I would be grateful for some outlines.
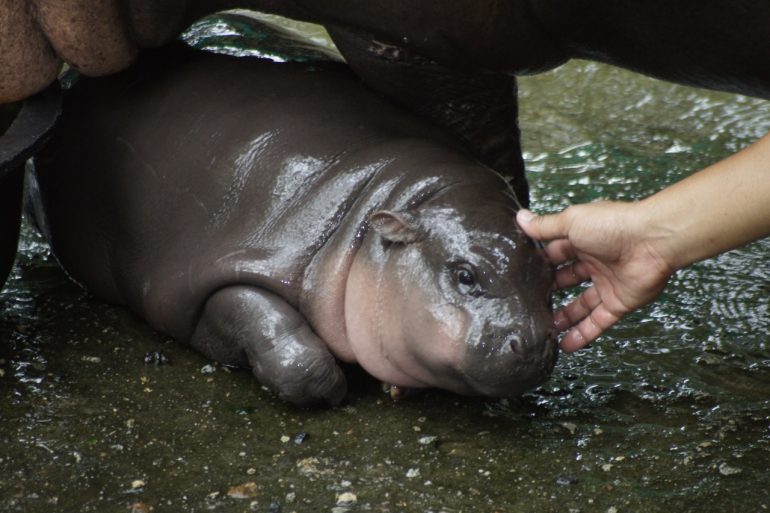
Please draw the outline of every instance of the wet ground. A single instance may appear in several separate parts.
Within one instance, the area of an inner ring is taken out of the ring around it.
[[[657,303],[627,319],[588,350],[561,358],[552,380],[540,389],[512,402],[466,398],[435,391],[395,403],[381,393],[378,384],[353,368],[349,374],[352,393],[342,408],[304,411],[282,403],[260,388],[248,372],[223,368],[154,332],[127,311],[94,300],[65,277],[38,238],[27,227],[14,273],[0,300],[0,512],[83,511],[360,512],[590,512],[665,511],[735,512],[768,510],[770,454],[770,241],[763,241],[680,271]],[[680,87],[590,63],[574,63],[548,74],[521,80],[522,130],[535,210],[548,211],[600,198],[632,200],[646,195],[744,146],[770,130],[770,103]]]

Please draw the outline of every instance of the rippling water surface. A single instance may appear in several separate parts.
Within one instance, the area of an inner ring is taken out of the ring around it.
[[[27,228],[14,274],[0,302],[0,511],[277,511],[480,512],[764,511],[770,507],[767,491],[770,445],[770,242],[762,241],[680,271],[657,303],[627,318],[588,350],[562,357],[549,384],[517,401],[479,401],[434,391],[396,404],[380,394],[376,383],[352,371],[350,403],[334,410],[300,411],[278,401],[259,388],[248,373],[224,369],[151,331],[126,311],[97,302],[68,281],[49,256],[47,248]],[[770,104],[758,100],[679,87],[592,63],[572,63],[554,72],[521,80],[521,126],[535,209],[546,213],[601,198],[631,200],[641,198],[741,148],[770,130]],[[160,350],[172,364],[156,366],[151,354]]]

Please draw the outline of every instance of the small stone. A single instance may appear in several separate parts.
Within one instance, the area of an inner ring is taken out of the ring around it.
[[[617,508],[613,506],[610,506],[606,511],[606,513],[617,513]]]
[[[97,356],[81,356],[81,361],[89,363],[93,363],[97,364],[102,362],[101,358]]]
[[[308,477],[313,476],[320,474],[318,467],[319,461],[316,457],[309,457],[298,461],[296,465],[297,469],[300,474]]]
[[[577,425],[573,423],[569,422],[564,422],[560,425],[565,429],[572,435],[574,435],[577,429]]]
[[[144,363],[149,365],[150,364],[154,365],[158,367],[166,365],[170,365],[171,361],[169,357],[162,352],[158,351],[146,353],[144,357]]]
[[[210,500],[213,500],[217,498],[220,494],[220,492],[216,491],[208,494],[207,494],[206,498]]]
[[[601,465],[601,469],[606,472],[608,472],[612,470],[613,466],[613,464],[607,463]]]
[[[622,456],[617,456],[613,459],[617,462],[621,462],[625,460],[625,456],[624,456],[620,455]]]
[[[357,503],[357,496],[350,492],[343,492],[337,496],[336,501],[336,506],[346,507],[350,508]]]
[[[421,471],[417,468],[411,468],[407,470],[406,475],[407,478],[415,478],[419,476]]]
[[[603,429],[597,427],[596,429],[595,427],[593,431],[596,436],[599,436],[603,434]]]
[[[0,378],[4,377],[6,373],[4,369],[0,369]]]
[[[257,472],[255,468],[250,468],[246,470],[247,475],[253,475]]]
[[[203,374],[209,374],[213,373],[217,370],[216,369],[213,365],[209,364],[203,366],[199,371]]]
[[[728,465],[728,464],[723,462],[719,465],[718,469],[720,474],[724,476],[727,476],[739,474],[742,472],[742,469]]]
[[[153,509],[152,507],[147,505],[146,503],[140,502],[136,502],[131,505],[131,509],[130,512],[133,513],[150,513]]]
[[[428,445],[436,441],[437,440],[437,436],[423,436],[419,438],[418,439],[418,443],[422,445]]]
[[[279,501],[272,501],[269,506],[268,509],[268,513],[281,513],[282,511],[282,507]]]
[[[296,497],[296,493],[294,492],[290,492],[286,494],[285,498],[285,502],[288,503],[292,503],[295,501]]]
[[[290,437],[286,435],[283,435],[280,437],[280,441],[283,443],[288,443],[291,439]]]
[[[300,445],[307,441],[310,437],[310,434],[306,432],[300,432],[295,435],[293,441],[295,444]]]
[[[561,486],[565,486],[572,485],[576,484],[579,481],[575,477],[570,475],[565,474],[559,475],[556,480],[556,483]]]
[[[131,482],[131,488],[136,490],[137,489],[143,488],[146,484],[144,480],[138,479]]]
[[[232,486],[234,487],[229,488],[227,493],[228,497],[235,499],[250,499],[256,497],[258,494],[258,490],[256,482],[248,482],[240,485]]]

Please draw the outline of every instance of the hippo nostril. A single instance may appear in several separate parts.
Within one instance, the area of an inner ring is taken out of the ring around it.
[[[512,353],[522,354],[526,348],[526,342],[522,340],[519,336],[513,333],[507,335],[503,341],[501,348],[503,353],[514,352]]]

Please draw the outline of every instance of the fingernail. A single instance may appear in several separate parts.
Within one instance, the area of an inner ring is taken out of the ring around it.
[[[569,320],[563,312],[556,312],[553,317],[553,322],[556,329],[560,332],[565,331],[569,326]]]
[[[517,219],[521,222],[528,222],[535,218],[535,214],[530,211],[526,209],[521,209],[517,214]]]

